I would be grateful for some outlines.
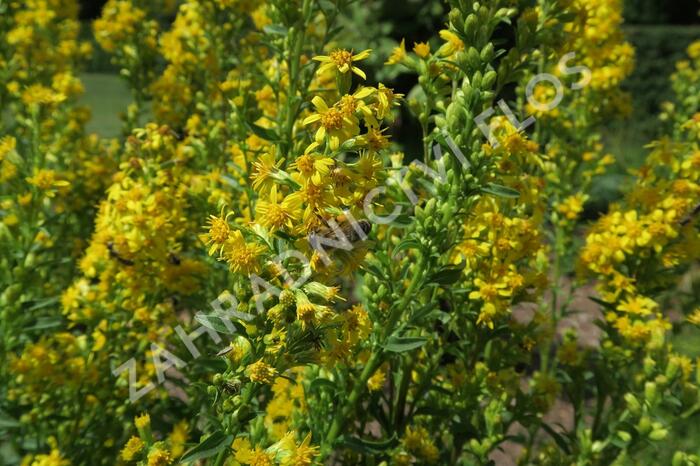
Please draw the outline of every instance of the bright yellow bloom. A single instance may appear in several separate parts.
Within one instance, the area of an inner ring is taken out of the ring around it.
[[[52,196],[54,194],[50,191],[55,188],[64,188],[71,185],[68,181],[57,179],[57,175],[55,171],[50,169],[40,169],[35,171],[32,177],[29,177],[25,180],[30,184],[37,187],[40,190],[45,192],[48,196]]]
[[[128,441],[124,447],[121,452],[122,459],[128,462],[133,460],[138,453],[143,449],[144,445],[143,441],[137,436],[132,436]]]
[[[353,65],[355,62],[363,60],[369,57],[371,50],[369,49],[363,51],[355,55],[351,52],[343,49],[338,49],[331,52],[329,56],[316,56],[313,59],[322,63],[317,72],[321,74],[325,73],[327,70],[335,68],[339,73],[344,74],[351,71],[363,79],[367,79],[365,73],[360,69]]]
[[[172,460],[170,453],[166,450],[162,450],[158,448],[154,448],[154,449],[150,451],[148,455],[147,466],[166,466],[170,464]]]
[[[658,307],[657,303],[652,299],[638,295],[627,299],[617,306],[618,311],[627,312],[627,313],[637,315],[649,315]]]
[[[393,49],[391,54],[385,64],[389,65],[393,65],[401,63],[406,57],[405,39],[402,39],[399,45]]]
[[[373,391],[377,391],[381,390],[384,386],[386,379],[386,372],[381,368],[376,370],[374,374],[369,378],[367,382],[367,386],[368,390]]]
[[[260,269],[260,259],[262,254],[265,250],[265,247],[256,243],[250,243],[245,240],[242,234],[239,230],[234,230],[224,245],[223,256],[233,272],[245,274],[257,273]]]
[[[318,112],[304,119],[303,124],[308,125],[316,122],[320,122],[320,126],[315,135],[314,139],[317,144],[321,144],[328,135],[330,150],[336,150],[340,145],[343,142],[359,133],[358,120],[354,116],[345,114],[339,109],[334,106],[330,108],[322,97],[316,96],[311,100]]]
[[[276,375],[276,371],[273,367],[261,360],[256,362],[249,365],[246,370],[252,382],[267,384],[272,383],[275,379]]]
[[[424,58],[428,57],[430,54],[430,46],[428,43],[422,42],[418,42],[414,44],[413,50],[419,57]]]
[[[291,169],[297,170],[302,174],[305,179],[309,180],[314,184],[319,186],[327,183],[326,177],[330,172],[335,163],[335,161],[329,157],[322,156],[318,154],[306,153],[297,158],[290,166]]]
[[[229,211],[225,216],[223,206],[219,216],[210,215],[208,222],[209,224],[208,233],[202,236],[202,238],[208,246],[210,244],[209,255],[213,255],[218,251],[222,254],[225,243],[230,238],[231,230],[228,222],[228,218],[234,213]]]
[[[457,52],[464,50],[464,44],[457,34],[451,31],[447,30],[441,30],[439,33],[440,36],[445,42],[438,51],[439,56],[448,56],[452,55]]]
[[[272,176],[277,172],[284,160],[275,160],[275,154],[272,152],[267,152],[253,163],[253,173],[251,174],[252,186],[254,190],[260,193],[268,193],[274,184],[274,180]]]
[[[281,462],[281,466],[309,466],[314,463],[314,459],[319,453],[319,447],[311,445],[311,434],[307,434],[301,444],[297,444],[294,441],[294,434],[289,431],[280,442],[281,446],[285,450],[285,455]]]
[[[282,194],[278,193],[277,186],[273,186],[267,198],[262,198],[257,201],[256,206],[256,221],[267,228],[271,231],[275,231],[284,228],[291,230],[293,227],[293,222],[301,217],[301,209],[299,204],[291,197],[283,198]]]
[[[134,422],[137,429],[142,429],[146,428],[150,426],[150,416],[147,412],[136,417]]]

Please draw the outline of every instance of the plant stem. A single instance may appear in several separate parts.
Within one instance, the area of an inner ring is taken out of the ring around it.
[[[347,420],[355,409],[360,397],[363,393],[367,382],[376,369],[381,363],[383,351],[380,347],[379,349],[372,353],[361,374],[356,381],[344,407],[337,413],[326,436],[325,443],[322,455],[327,456],[335,441],[339,435]]]

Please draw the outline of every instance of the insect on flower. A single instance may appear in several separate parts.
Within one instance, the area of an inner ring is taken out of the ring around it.
[[[341,214],[323,224],[315,230],[310,233],[308,239],[311,245],[316,249],[322,238],[332,241],[328,245],[330,249],[338,247],[332,243],[339,242],[344,244],[351,243],[351,244],[366,240],[372,228],[372,223],[365,219],[356,221],[352,218],[348,219],[346,215]]]
[[[131,260],[121,257],[117,251],[115,249],[113,242],[111,242],[111,241],[107,243],[107,248],[109,252],[110,257],[111,257],[115,259],[124,265],[129,266],[133,266],[134,262]]]

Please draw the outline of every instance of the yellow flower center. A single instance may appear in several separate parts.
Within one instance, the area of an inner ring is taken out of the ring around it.
[[[342,113],[348,116],[354,114],[357,108],[357,101],[353,96],[349,95],[344,95],[341,99],[338,105]]]
[[[337,130],[342,128],[343,119],[341,113],[337,109],[331,108],[321,116],[321,122],[322,126],[328,130]]]
[[[284,209],[280,205],[276,204],[270,204],[266,213],[265,214],[265,222],[270,225],[276,228],[281,228],[285,223],[287,219],[287,215]]]
[[[314,166],[314,162],[312,157],[308,154],[304,154],[296,159],[296,165],[300,172],[308,175],[313,172]]]
[[[351,66],[352,62],[352,55],[350,51],[340,49],[334,51],[330,53],[330,58],[336,66],[340,68],[345,65]]]
[[[491,301],[496,297],[498,293],[497,289],[493,284],[489,284],[487,283],[482,286],[479,291],[482,297],[485,301]]]
[[[230,229],[227,223],[224,219],[213,217],[211,222],[211,226],[209,231],[209,235],[212,241],[217,244],[223,244],[229,237],[230,233]]]

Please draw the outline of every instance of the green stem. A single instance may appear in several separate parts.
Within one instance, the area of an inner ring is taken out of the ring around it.
[[[409,302],[413,297],[415,290],[419,283],[425,264],[425,259],[422,253],[419,252],[420,258],[414,269],[410,284],[401,300],[398,304],[394,306],[388,319],[385,328],[386,333],[385,336],[389,336],[393,331],[404,310],[405,310]]]
[[[332,448],[341,431],[351,414],[355,410],[360,397],[364,392],[368,380],[379,366],[381,362],[383,352],[381,348],[372,353],[363,370],[360,376],[356,381],[344,407],[336,414],[334,418],[325,440],[322,455],[327,456]]]
[[[397,388],[397,396],[394,403],[393,410],[393,422],[395,432],[400,432],[402,428],[405,415],[406,401],[411,379],[412,372],[416,362],[416,360],[412,358],[404,367],[399,384]]]

